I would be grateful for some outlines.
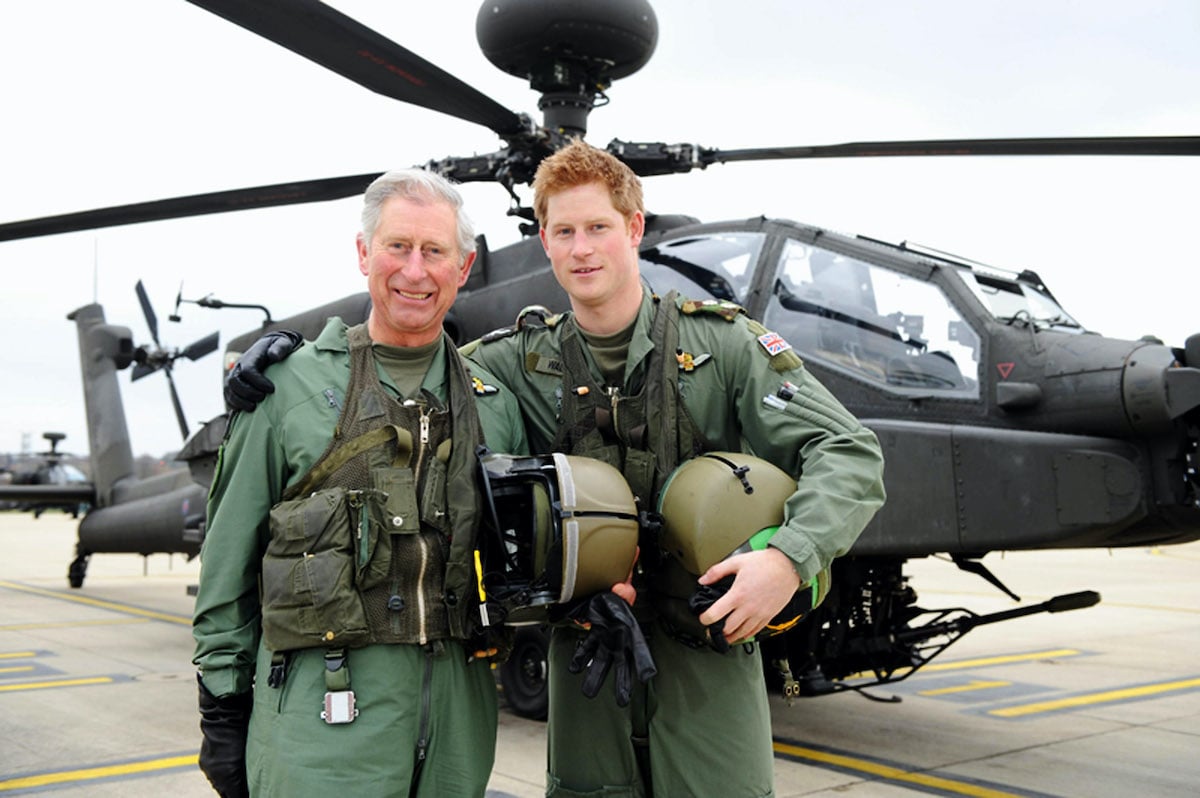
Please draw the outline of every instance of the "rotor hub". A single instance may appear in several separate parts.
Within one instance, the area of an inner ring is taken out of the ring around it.
[[[657,19],[647,0],[622,0],[600,4],[565,2],[558,0],[488,0],[480,7],[476,23],[477,41],[488,60],[503,71],[528,80],[531,87],[543,95],[539,103],[547,129],[582,135],[586,130],[586,119],[596,100],[614,80],[631,75],[647,63],[657,44]]]

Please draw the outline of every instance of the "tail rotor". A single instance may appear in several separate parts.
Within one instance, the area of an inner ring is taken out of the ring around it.
[[[190,433],[172,373],[175,361],[181,357],[194,361],[216,350],[219,345],[219,332],[213,332],[181,349],[163,347],[159,339],[157,316],[154,311],[143,283],[140,279],[136,285],[136,291],[154,346],[139,346],[134,355],[135,363],[131,379],[136,381],[157,371],[163,371],[168,382],[172,402],[183,440],[187,440]]]

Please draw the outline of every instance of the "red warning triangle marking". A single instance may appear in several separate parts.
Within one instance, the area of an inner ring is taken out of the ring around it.
[[[1002,379],[1007,379],[1012,372],[1015,366],[1015,362],[1006,362],[1002,363],[998,363],[997,367]]]

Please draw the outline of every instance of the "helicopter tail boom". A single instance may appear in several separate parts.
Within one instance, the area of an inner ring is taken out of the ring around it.
[[[108,553],[182,553],[191,558],[199,553],[199,545],[185,536],[185,529],[195,521],[194,516],[204,512],[206,492],[202,486],[192,483],[163,494],[147,496],[89,513],[79,525],[78,549],[81,554]]]

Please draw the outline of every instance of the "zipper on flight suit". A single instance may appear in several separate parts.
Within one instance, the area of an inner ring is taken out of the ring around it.
[[[608,395],[612,412],[612,418],[611,420],[613,436],[619,439],[619,435],[616,431],[620,429],[618,421],[618,409],[620,402],[620,387],[613,385],[606,388],[606,392]]]
[[[411,798],[417,794],[422,770],[427,756],[428,746],[428,731],[431,708],[433,654],[428,645],[424,581],[429,555],[427,543],[423,534],[418,534],[418,545],[421,560],[416,593],[419,624],[419,644],[424,647],[425,663],[421,692],[422,698],[416,756],[409,794]],[[430,437],[430,412],[428,403],[415,403],[419,409],[419,438],[416,463],[414,467],[414,484],[422,491],[423,467]]]
[[[420,562],[416,592],[418,623],[418,638],[420,646],[428,643],[427,614],[424,586],[424,579],[429,559],[428,543],[423,534],[418,533],[417,537]],[[426,453],[429,447],[430,433],[430,411],[428,403],[411,400],[405,400],[405,405],[417,408],[419,415],[419,439],[417,449],[417,458],[414,468],[414,484],[418,490],[422,490],[422,479]]]

